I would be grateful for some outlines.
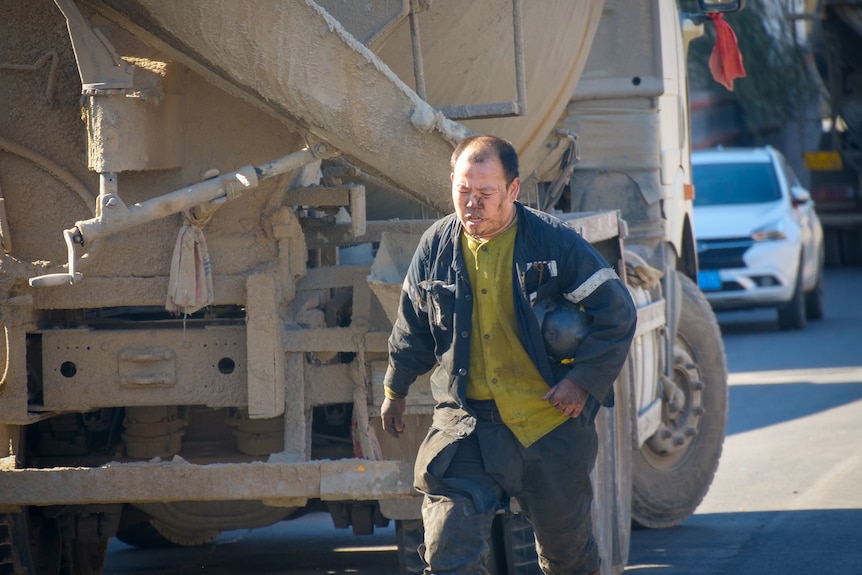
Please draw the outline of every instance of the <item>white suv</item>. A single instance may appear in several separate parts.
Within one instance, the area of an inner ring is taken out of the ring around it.
[[[808,319],[820,319],[823,315],[823,271],[824,253],[822,228],[809,193],[801,184],[781,153],[771,147],[757,148],[731,148],[695,151],[692,155],[693,180],[695,188],[694,221],[699,263],[698,285],[714,309],[738,309],[765,306],[777,307],[779,328],[784,329],[802,329]]]

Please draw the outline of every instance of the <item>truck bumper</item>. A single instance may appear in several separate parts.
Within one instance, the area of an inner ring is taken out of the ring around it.
[[[90,468],[11,469],[0,472],[0,506],[7,509],[25,506],[70,505],[101,503],[127,503],[193,501],[259,500],[269,505],[281,507],[304,506],[307,500],[315,498],[327,501],[352,500],[375,500],[397,498],[412,494],[412,463],[407,461],[377,461],[357,459],[291,463],[269,462],[227,463],[200,465],[182,461],[135,463],[112,463]]]

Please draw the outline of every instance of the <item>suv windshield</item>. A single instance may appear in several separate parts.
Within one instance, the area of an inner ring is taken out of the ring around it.
[[[774,170],[770,163],[727,163],[693,165],[693,181],[695,188],[694,205],[699,206],[765,203],[781,199],[781,194]]]

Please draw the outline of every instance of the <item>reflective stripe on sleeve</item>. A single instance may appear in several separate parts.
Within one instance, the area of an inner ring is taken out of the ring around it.
[[[607,281],[612,280],[619,279],[615,271],[611,268],[602,268],[596,272],[591,276],[576,289],[571,292],[562,295],[571,302],[577,304],[590,295],[601,285]]]
[[[409,281],[409,277],[406,276],[402,284],[402,291],[407,294],[408,297],[417,309],[423,312],[427,312],[426,306],[426,302],[419,292]]]

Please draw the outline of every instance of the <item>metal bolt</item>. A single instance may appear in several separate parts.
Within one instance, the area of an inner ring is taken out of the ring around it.
[[[673,444],[676,446],[682,446],[685,442],[684,438],[680,436],[676,436],[673,440]]]
[[[668,439],[672,436],[672,432],[671,431],[667,429],[662,429],[659,435],[661,439]]]
[[[702,381],[698,380],[691,382],[691,388],[694,390],[699,391],[704,389],[705,385]]]
[[[695,436],[697,433],[697,429],[693,427],[688,427],[685,431],[685,436],[690,438]]]
[[[112,207],[116,206],[117,202],[116,198],[111,197],[110,199],[109,197],[105,203],[105,207]]]
[[[668,403],[668,410],[671,412],[678,412],[680,409],[680,403],[675,400]]]
[[[697,406],[692,410],[694,415],[699,416],[703,415],[705,411],[705,409],[701,406]]]

